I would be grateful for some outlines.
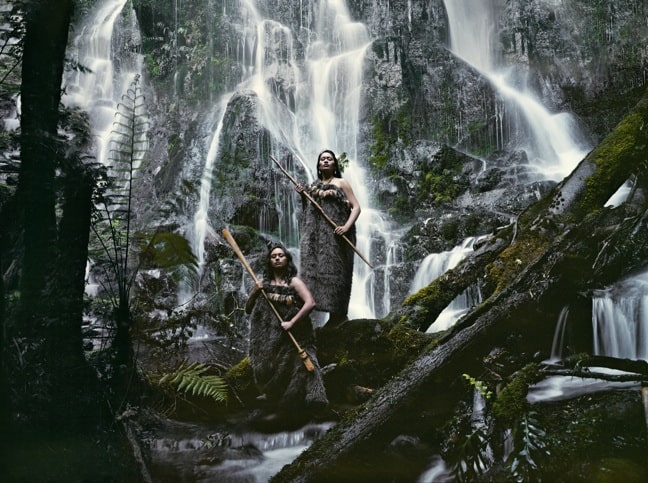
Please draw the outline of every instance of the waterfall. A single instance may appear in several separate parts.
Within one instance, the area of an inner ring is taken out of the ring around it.
[[[556,328],[554,335],[549,362],[554,362],[558,361],[562,359],[562,353],[565,342],[564,338],[566,329],[569,312],[569,307],[564,307],[561,311]]]
[[[77,31],[70,40],[66,55],[72,62],[80,67],[65,72],[63,80],[63,93],[61,102],[67,106],[80,108],[88,114],[91,133],[94,139],[94,153],[98,162],[104,165],[109,165],[111,130],[112,132],[117,106],[133,81],[142,71],[143,57],[139,54],[140,34],[136,16],[133,10],[123,11],[128,0],[103,0],[98,2],[83,21],[78,23]],[[91,279],[90,261],[86,268],[87,294],[96,295],[96,286]],[[116,47],[121,48],[119,52],[114,51]],[[120,22],[120,28],[115,27]]]
[[[648,360],[648,269],[593,293],[592,308],[593,354],[626,359]],[[613,382],[596,379],[586,380],[562,376],[550,377],[531,387],[527,399],[531,402],[556,400],[596,391],[614,388],[638,388],[637,382]],[[568,321],[569,309],[563,307],[555,330],[549,363],[561,361],[564,345],[564,335]],[[597,372],[616,374],[623,372],[604,368],[596,368]]]
[[[473,251],[474,244],[477,239],[476,237],[467,237],[462,243],[451,250],[438,253],[429,254],[421,263],[411,283],[409,293],[412,294],[426,286],[435,279],[447,271],[453,268],[471,252]]]
[[[536,172],[539,179],[560,180],[569,174],[580,160],[584,157],[589,148],[580,141],[581,137],[570,114],[564,113],[554,114],[545,109],[528,88],[515,86],[512,80],[513,68],[499,65],[497,48],[498,32],[497,1],[487,0],[480,3],[480,8],[476,8],[472,0],[444,1],[449,23],[450,48],[454,55],[472,67],[489,81],[501,98],[501,102],[496,103],[497,147],[504,147],[504,134],[501,128],[503,116],[507,110],[518,114],[529,130],[529,137],[521,148],[525,149],[531,162],[530,168]],[[429,255],[420,266],[410,288],[410,293],[415,292],[458,263],[472,250],[473,239],[468,239],[449,252]],[[473,289],[469,289],[456,298],[428,328],[428,333],[448,329],[472,306],[480,302],[480,295]]]
[[[236,48],[237,61],[244,66],[245,75],[234,91],[254,94],[257,101],[257,121],[271,134],[272,142],[290,149],[294,159],[303,166],[311,181],[318,154],[324,148],[332,149],[337,154],[346,153],[349,163],[343,174],[350,183],[362,208],[362,213],[356,224],[358,250],[370,259],[373,237],[380,235],[386,248],[391,245],[390,232],[380,214],[371,208],[364,171],[358,161],[358,138],[363,60],[371,41],[364,25],[351,20],[345,1],[320,1],[308,6],[314,17],[314,29],[304,36],[302,32],[293,33],[288,26],[264,16],[261,2],[246,0],[241,5],[244,21],[240,34],[241,38]],[[349,314],[352,318],[376,316],[373,289],[374,275],[362,260],[356,257]],[[193,246],[201,264],[205,232],[209,230],[206,220],[210,193],[211,161],[218,151],[221,131],[218,126],[211,137],[209,152],[204,170],[198,211],[194,217]],[[288,201],[294,197],[277,194],[277,210],[289,224],[280,235],[286,245],[299,239],[295,206]],[[293,38],[308,38],[303,48],[303,58],[298,57],[298,51],[293,44]],[[219,105],[224,106],[233,94],[229,93]]]
[[[98,2],[84,21],[79,24],[78,31],[71,39],[67,54],[72,61],[84,68],[71,70],[64,78],[64,94],[61,101],[67,106],[78,107],[88,113],[96,150],[97,161],[106,165],[110,153],[109,144],[117,105],[136,76],[141,74],[143,58],[139,53],[140,32],[135,13],[131,10],[123,12],[128,0],[103,0]],[[114,28],[118,21],[123,22],[120,29]],[[121,48],[119,52],[112,50],[117,46]]]
[[[459,245],[448,251],[428,255],[422,262],[418,269],[410,286],[409,294],[413,294],[424,287],[444,273],[457,265],[472,252],[475,242],[483,237],[468,237]],[[450,328],[471,307],[481,302],[481,297],[477,288],[469,287],[452,301],[439,315],[425,332],[432,333]]]
[[[473,0],[446,0],[444,3],[448,16],[450,34],[450,49],[459,58],[470,65],[489,81],[501,97],[505,108],[512,114],[517,112],[529,130],[528,137],[523,145],[521,139],[516,140],[527,153],[533,169],[540,179],[559,181],[569,174],[584,157],[590,148],[585,144],[572,116],[567,113],[552,113],[543,106],[527,86],[517,87],[514,82],[515,69],[498,64],[496,47],[498,18],[495,0],[486,0],[480,3],[480,8],[475,8]],[[498,108],[496,115],[500,124],[502,114]],[[499,138],[498,144],[504,142]]]
[[[597,355],[603,355],[622,358],[648,360],[648,270],[640,274],[628,278],[617,283],[612,286],[595,292],[592,301],[592,327],[594,338],[593,352]]]
[[[639,360],[648,360],[648,270],[641,273],[631,276],[608,287],[594,291],[592,298],[592,311],[591,316],[593,341],[592,354]],[[561,312],[555,329],[549,362],[559,361],[562,357],[565,344],[565,333],[569,317],[569,308],[565,307]]]

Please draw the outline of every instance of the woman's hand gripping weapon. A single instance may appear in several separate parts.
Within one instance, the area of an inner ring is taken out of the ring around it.
[[[238,245],[227,228],[224,228],[221,233],[232,247],[237,256],[256,284],[259,282],[254,272],[245,258]],[[310,359],[306,351],[302,348],[289,330],[286,331],[296,348],[299,355],[308,371],[312,371],[316,368]],[[284,321],[269,298],[263,289],[260,291],[280,323]]]
[[[333,228],[337,228],[337,223],[328,216],[320,205],[305,191],[301,193],[313,204],[329,223]],[[341,235],[344,239],[356,253],[369,267],[373,269],[373,267],[369,261],[362,255],[357,248],[346,235]],[[290,180],[296,187],[299,183],[290,175],[272,155],[269,155],[271,159],[279,168]]]

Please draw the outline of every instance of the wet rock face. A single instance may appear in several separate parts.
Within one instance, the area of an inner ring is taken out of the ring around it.
[[[532,179],[525,151],[515,148],[515,140],[527,134],[504,109],[492,85],[481,74],[449,52],[449,24],[443,0],[346,1],[353,19],[364,24],[373,40],[364,57],[363,97],[358,128],[358,154],[368,170],[367,187],[376,206],[407,233],[401,244],[403,258],[390,274],[399,284],[391,283],[390,306],[398,304],[405,295],[408,280],[423,256],[450,249],[467,236],[480,236],[506,224],[554,184]],[[612,2],[516,0],[494,2],[498,10],[498,61],[517,65],[521,77],[553,112],[574,111],[586,137],[596,141],[610,131],[637,97],[646,77],[648,33],[642,23],[648,7],[640,0]],[[143,32],[143,51],[154,59],[152,116],[154,165],[152,175],[155,193],[140,203],[141,221],[159,220],[161,215],[146,215],[166,201],[178,206],[176,212],[163,214],[179,226],[189,225],[200,187],[203,166],[215,121],[206,117],[205,110],[241,79],[246,66],[241,58],[253,36],[241,37],[243,20],[233,1],[213,2],[210,12],[202,1],[183,1],[178,19],[202,18],[214,20],[209,30],[204,23],[185,22],[178,49],[172,44],[175,18],[172,11],[161,6],[142,7],[137,10]],[[222,134],[223,144],[213,170],[209,219],[213,227],[231,224],[278,231],[287,214],[270,201],[295,197],[290,183],[274,174],[265,155],[271,148],[282,161],[291,155],[290,149],[271,139],[255,117],[258,100],[248,92],[239,92],[228,105]],[[293,37],[279,43],[269,55],[285,56],[289,39],[299,62],[304,62],[317,15],[317,3],[275,0],[259,4],[260,14],[290,28]],[[297,81],[286,63],[278,63],[269,80],[272,90],[288,109],[294,109]],[[170,79],[178,62],[182,89]],[[208,239],[207,248],[219,245],[216,236]],[[376,259],[382,264],[387,258],[381,253]],[[382,298],[384,286],[375,287]],[[200,56],[209,51],[209,62]],[[380,238],[372,243],[379,250]]]

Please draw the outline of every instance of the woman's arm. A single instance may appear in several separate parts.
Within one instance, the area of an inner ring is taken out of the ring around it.
[[[307,316],[315,307],[316,304],[312,294],[305,283],[298,277],[293,277],[290,284],[295,290],[304,303],[300,309],[290,321],[283,321],[281,325],[286,330],[288,330],[303,317]]]
[[[251,291],[246,302],[245,308],[246,314],[250,314],[254,306],[256,300],[259,295],[261,290],[263,287],[263,282],[264,281],[260,280],[256,282]]]
[[[339,186],[344,193],[352,208],[351,212],[346,222],[343,226],[337,226],[335,229],[335,234],[342,235],[349,231],[353,226],[361,212],[361,208],[359,203],[356,198],[352,188],[348,182],[343,178],[338,178]]]

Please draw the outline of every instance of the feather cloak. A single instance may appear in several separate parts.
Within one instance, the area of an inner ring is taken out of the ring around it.
[[[302,318],[292,327],[291,332],[300,345],[308,354],[315,367],[313,371],[308,371],[289,336],[282,327],[263,296],[259,295],[252,310],[250,318],[250,337],[249,356],[253,371],[255,383],[261,392],[266,394],[269,401],[279,406],[281,410],[301,410],[316,412],[326,407],[328,402],[317,357],[313,327],[309,317]],[[300,309],[302,302],[296,291],[291,286],[280,286],[264,283],[264,290],[283,319],[288,320]]]
[[[316,310],[340,314],[347,314],[351,291],[353,273],[354,251],[342,237],[335,234],[332,226],[312,203],[308,202],[302,211],[300,249],[300,275],[313,294],[316,304]],[[327,215],[338,225],[343,225],[347,221],[351,211],[351,207],[342,190],[333,184],[323,184],[319,179],[307,188],[310,195],[322,208]],[[345,234],[354,245],[356,241],[355,226]]]

